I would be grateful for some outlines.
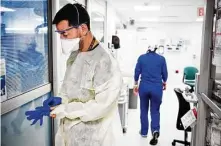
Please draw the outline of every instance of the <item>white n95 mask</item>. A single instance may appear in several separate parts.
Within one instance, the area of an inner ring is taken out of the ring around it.
[[[79,50],[79,46],[80,38],[76,38],[72,39],[61,39],[61,43],[62,51],[65,55],[67,55],[73,52],[74,51],[75,51]]]

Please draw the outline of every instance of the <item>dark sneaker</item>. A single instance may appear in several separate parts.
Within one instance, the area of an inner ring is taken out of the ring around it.
[[[147,138],[147,135],[145,135],[141,134],[141,131],[139,131],[139,134],[142,136],[140,137]]]
[[[150,141],[150,145],[156,145],[158,142],[159,132],[154,132],[153,135],[153,137]]]

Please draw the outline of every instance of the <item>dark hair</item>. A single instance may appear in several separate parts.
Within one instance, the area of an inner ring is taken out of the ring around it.
[[[57,24],[63,20],[67,20],[68,21],[70,26],[78,26],[82,24],[86,24],[89,30],[90,30],[90,19],[89,15],[87,11],[82,5],[77,3],[78,4],[69,4],[71,3],[67,4],[59,10],[56,14],[52,23],[55,24]]]

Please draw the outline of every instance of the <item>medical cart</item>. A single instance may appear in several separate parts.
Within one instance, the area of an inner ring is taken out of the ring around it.
[[[128,120],[128,109],[129,93],[129,85],[125,84],[124,84],[122,89],[121,92],[120,96],[118,100],[118,108],[121,122],[123,133],[126,133],[127,132]]]

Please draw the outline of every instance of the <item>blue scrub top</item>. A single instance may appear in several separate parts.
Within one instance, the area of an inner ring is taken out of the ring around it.
[[[141,55],[138,59],[135,70],[134,80],[137,82],[139,80],[140,74],[141,76],[141,83],[155,84],[159,84],[162,85],[162,82],[166,82],[168,77],[168,73],[167,68],[166,61],[164,57],[154,52],[148,52],[148,53]]]

